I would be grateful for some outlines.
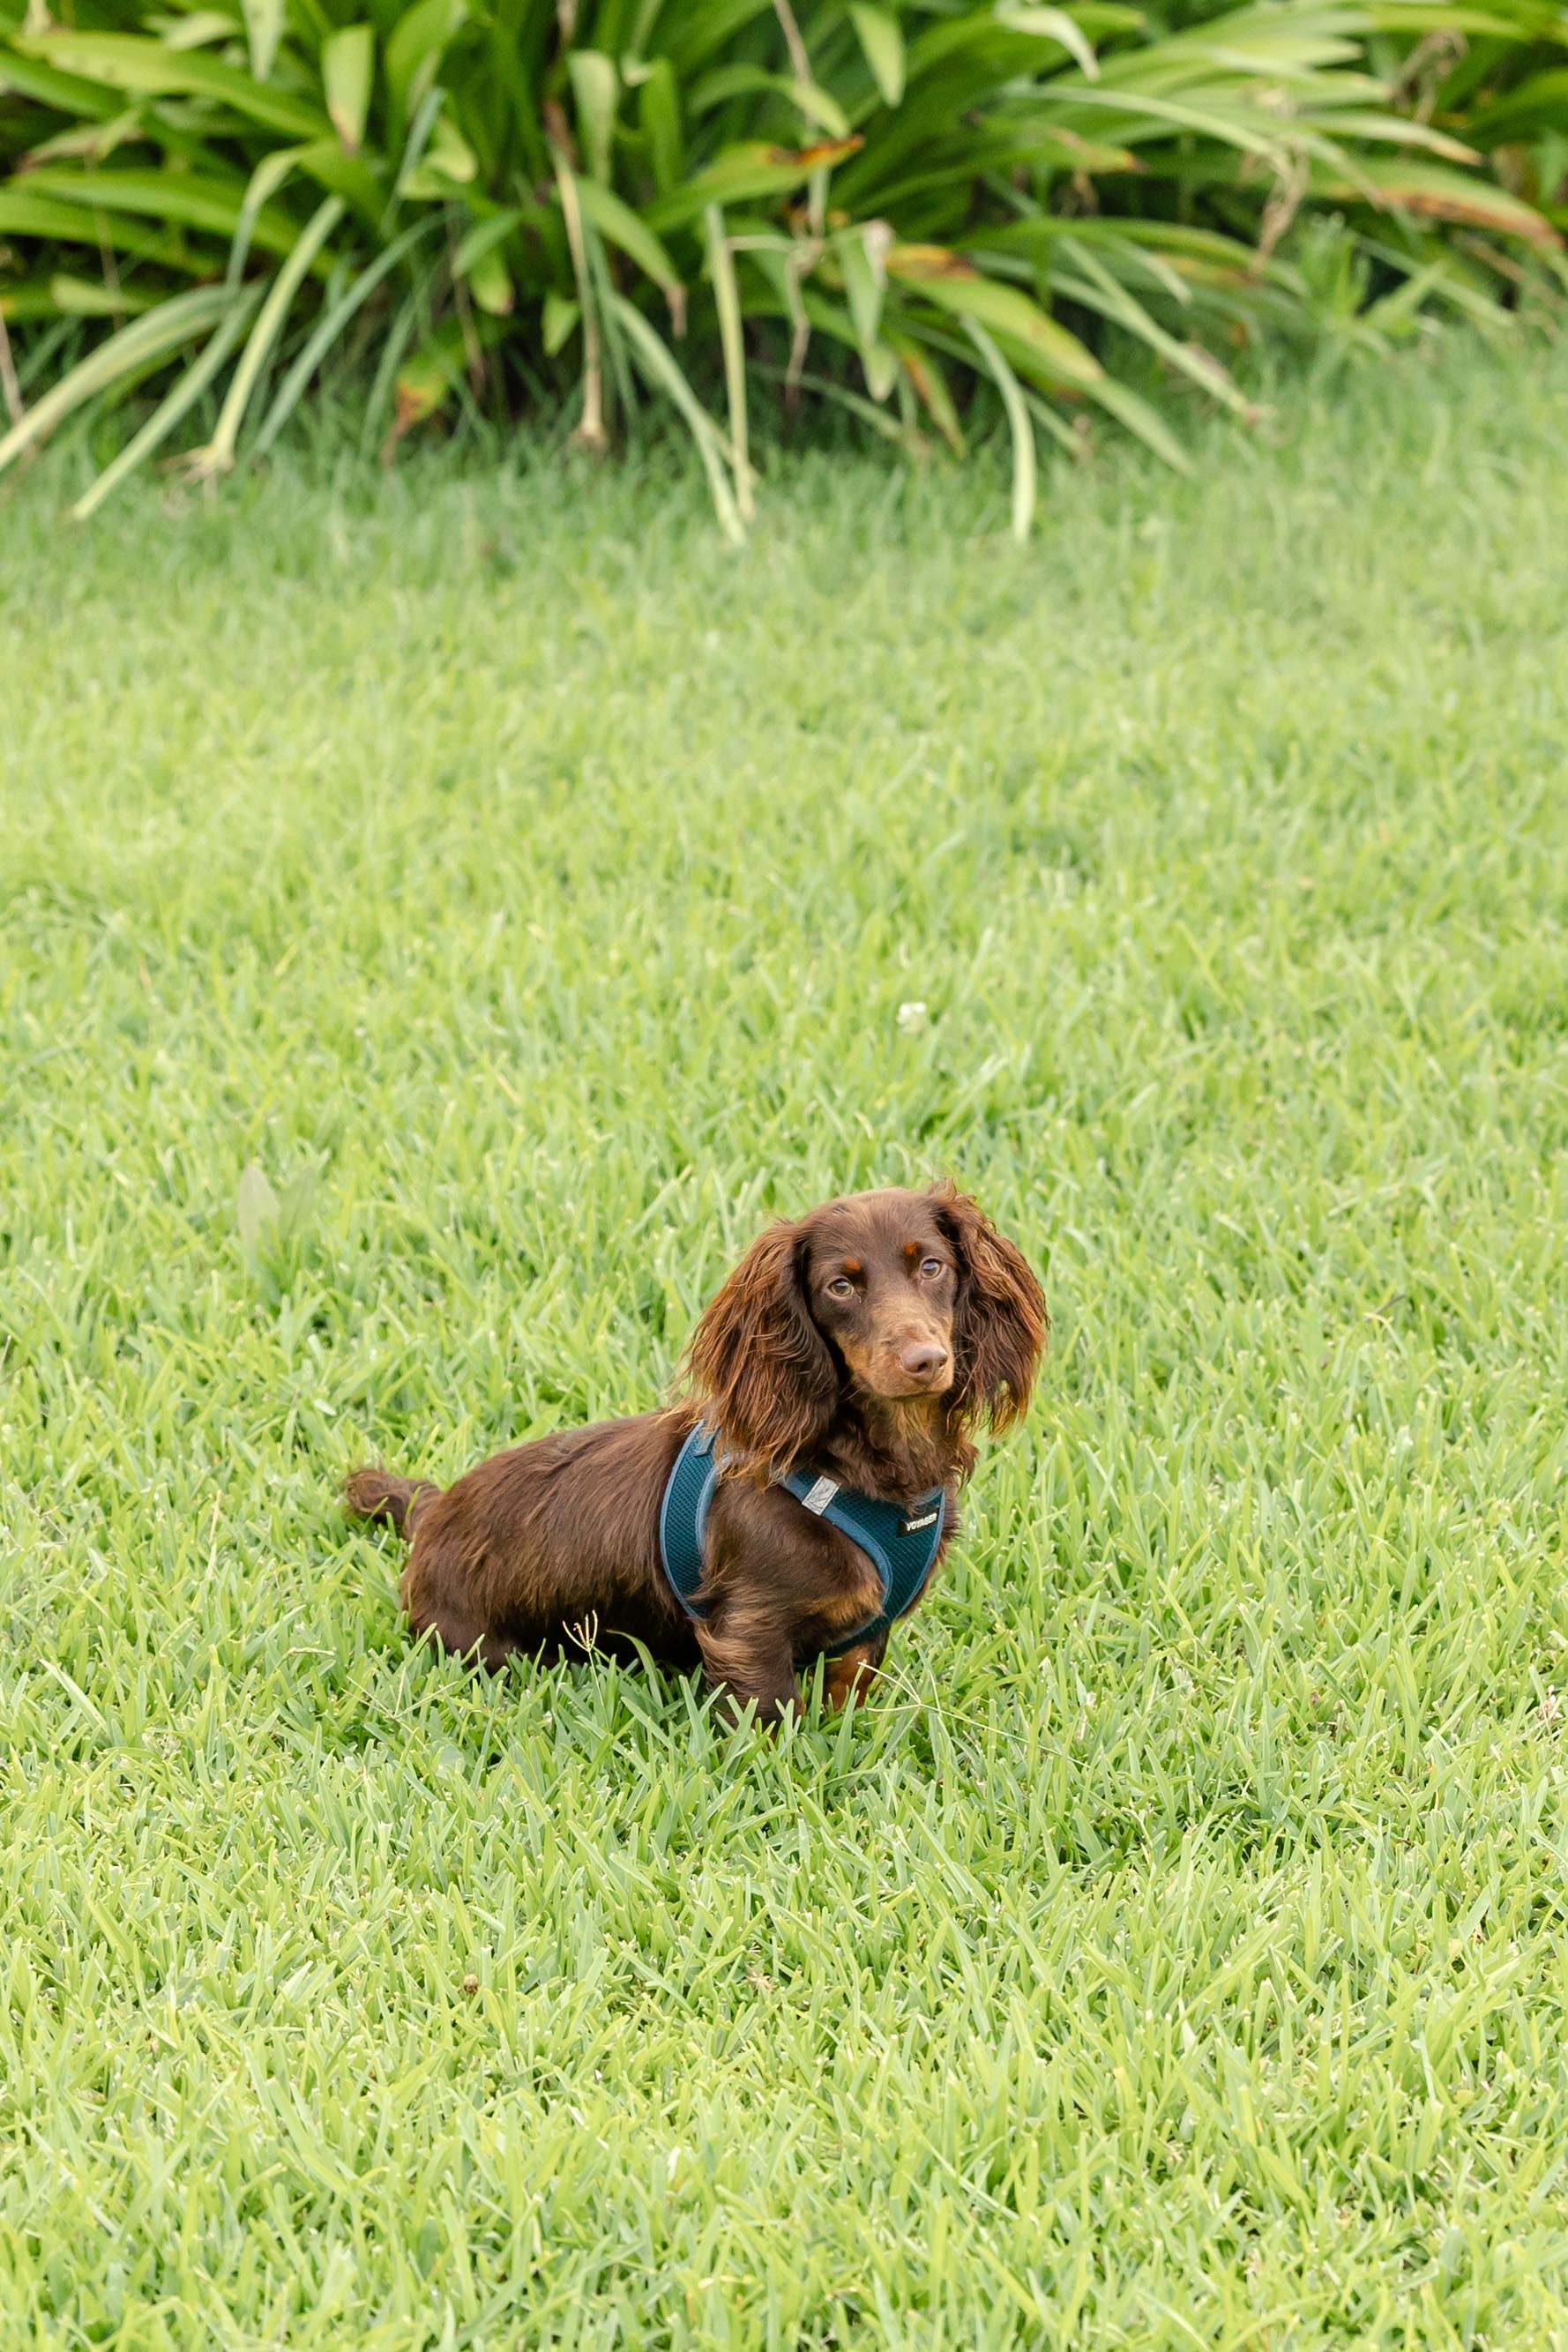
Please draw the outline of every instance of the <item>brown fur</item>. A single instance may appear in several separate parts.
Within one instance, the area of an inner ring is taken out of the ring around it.
[[[410,1627],[497,1669],[513,1651],[634,1654],[634,1643],[676,1665],[701,1664],[710,1682],[770,1722],[800,1704],[796,1670],[875,1613],[880,1591],[867,1556],[770,1480],[798,1465],[828,1471],[855,1490],[905,1504],[940,1485],[954,1498],[975,1460],[971,1431],[984,1422],[1002,1431],[1023,1413],[1048,1327],[1044,1298],[1028,1265],[969,1198],[945,1183],[922,1193],[892,1191],[849,1196],[769,1229],[753,1244],[700,1319],[688,1353],[689,1396],[662,1411],[542,1437],[485,1460],[446,1490],[373,1468],[354,1472],[345,1489],[350,1511],[388,1522],[413,1541],[400,1591]],[[703,1621],[691,1621],[669,1591],[658,1554],[658,1522],[662,1492],[681,1444],[700,1416],[717,1425],[727,1465],[709,1510]],[[837,1706],[869,1686],[887,1645],[884,1635],[828,1662],[824,1688]]]

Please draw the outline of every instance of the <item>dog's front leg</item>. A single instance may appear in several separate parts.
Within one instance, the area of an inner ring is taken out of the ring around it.
[[[769,1617],[731,1607],[698,1624],[697,1633],[708,1684],[724,1692],[730,1709],[737,1719],[749,1703],[755,1703],[757,1722],[772,1727],[800,1711],[802,1704],[788,1633]]]
[[[858,1643],[826,1662],[822,1698],[826,1708],[834,1713],[869,1696],[887,1650],[887,1633],[883,1633],[871,1641]]]

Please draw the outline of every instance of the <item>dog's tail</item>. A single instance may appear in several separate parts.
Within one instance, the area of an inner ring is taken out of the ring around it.
[[[399,1477],[379,1467],[368,1466],[354,1471],[344,1483],[344,1506],[352,1516],[389,1524],[402,1536],[412,1537],[418,1514],[427,1500],[442,1491],[430,1481]]]

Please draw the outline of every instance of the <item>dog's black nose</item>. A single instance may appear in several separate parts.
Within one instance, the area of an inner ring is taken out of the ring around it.
[[[947,1349],[932,1340],[907,1345],[900,1349],[900,1361],[901,1369],[911,1378],[923,1379],[933,1377],[944,1369],[947,1361]]]

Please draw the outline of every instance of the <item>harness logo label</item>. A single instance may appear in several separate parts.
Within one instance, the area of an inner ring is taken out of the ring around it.
[[[815,1515],[821,1515],[838,1490],[838,1482],[826,1476],[819,1476],[801,1499],[804,1507]]]
[[[899,1531],[900,1536],[908,1536],[929,1528],[936,1523],[940,1516],[940,1507],[936,1507],[921,1516],[907,1517],[900,1524]]]

